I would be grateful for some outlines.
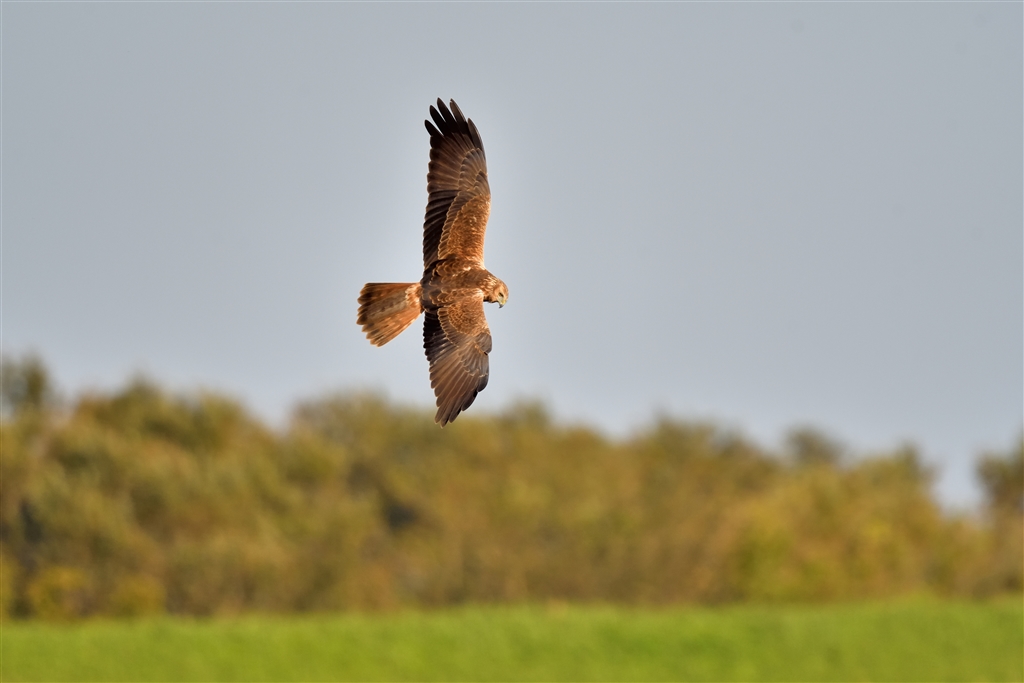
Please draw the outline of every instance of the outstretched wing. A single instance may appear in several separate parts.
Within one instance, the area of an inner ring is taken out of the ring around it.
[[[436,398],[437,412],[434,420],[442,426],[454,420],[460,412],[468,408],[487,384],[489,371],[488,353],[491,349],[491,334],[484,315],[482,291],[465,290],[465,294],[438,308],[426,310],[424,329],[424,346],[430,365],[430,379]]]
[[[439,260],[453,256],[482,264],[485,231],[490,209],[490,195],[483,144],[475,125],[466,118],[452,99],[450,111],[439,98],[436,107],[430,107],[430,115],[434,122],[425,121],[431,146],[427,177],[428,197],[424,225],[424,268]]]

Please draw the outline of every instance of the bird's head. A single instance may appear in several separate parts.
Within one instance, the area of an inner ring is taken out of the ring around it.
[[[499,307],[503,307],[507,301],[508,297],[508,289],[504,282],[503,282],[495,277],[491,288],[488,292],[485,301],[493,303],[495,302],[499,304]]]

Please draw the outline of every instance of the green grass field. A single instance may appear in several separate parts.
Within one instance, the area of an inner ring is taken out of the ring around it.
[[[828,606],[754,606],[654,610],[569,606],[537,607],[472,607],[434,612],[199,620],[165,618],[136,621],[98,621],[70,624],[7,621],[3,626],[0,677],[3,681],[474,680],[619,680],[1020,681],[1024,676],[1024,612],[1019,598],[984,603],[922,601]]]

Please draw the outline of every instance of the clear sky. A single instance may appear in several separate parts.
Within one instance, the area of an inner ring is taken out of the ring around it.
[[[41,353],[65,392],[118,386],[139,370],[176,389],[207,387],[230,393],[280,425],[294,401],[332,390],[378,389],[403,402],[433,406],[419,326],[383,348],[371,347],[355,324],[356,296],[365,281],[413,281],[419,279],[428,140],[422,122],[435,98],[454,98],[479,127],[486,147],[493,196],[486,265],[511,288],[507,307],[486,309],[494,337],[490,384],[470,411],[498,410],[521,398],[541,398],[561,417],[623,435],[661,415],[715,419],[772,446],[790,426],[814,424],[858,449],[886,448],[911,439],[942,472],[937,491],[951,505],[977,501],[972,462],[980,448],[1007,448],[1020,432],[1024,410],[1024,231],[1022,3],[82,3],[6,3],[2,7],[2,339],[5,353]]]

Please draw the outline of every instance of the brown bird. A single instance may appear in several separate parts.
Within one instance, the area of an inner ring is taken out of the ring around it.
[[[368,283],[361,289],[357,322],[373,345],[380,346],[393,339],[424,312],[424,347],[430,366],[430,376],[438,410],[434,420],[443,427],[470,406],[488,382],[491,335],[484,313],[483,302],[505,304],[509,295],[507,285],[484,268],[484,238],[491,203],[483,144],[475,124],[465,117],[453,99],[450,111],[439,98],[429,111],[434,123],[425,120],[431,146],[427,177],[428,198],[423,229],[424,273],[419,283]]]

